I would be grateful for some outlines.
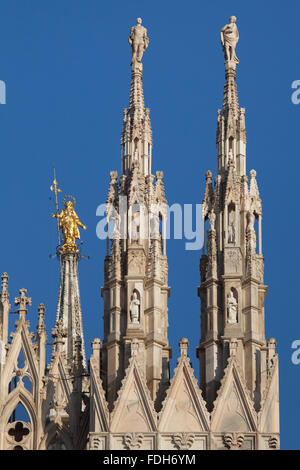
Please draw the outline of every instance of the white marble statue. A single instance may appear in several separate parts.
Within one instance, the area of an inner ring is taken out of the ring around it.
[[[138,298],[137,297],[137,293],[135,292],[134,291],[133,296],[130,305],[130,310],[131,322],[134,323],[139,323],[139,316],[140,302]]]
[[[208,216],[210,225],[210,230],[215,230],[215,224],[216,216],[214,212],[214,210],[212,210],[209,214]]]
[[[254,230],[255,215],[254,214],[252,211],[249,211],[248,214],[248,218],[247,231],[250,230]]]
[[[232,324],[237,323],[237,301],[234,296],[232,291],[231,290],[227,297],[227,303],[228,315],[227,319],[228,323]]]
[[[130,35],[128,41],[131,47],[132,51],[132,55],[131,66],[136,62],[141,62],[142,57],[144,52],[147,48],[149,44],[149,39],[147,36],[147,29],[141,25],[142,21],[141,17],[136,19],[137,24],[131,28]]]
[[[224,26],[221,30],[221,43],[223,47],[225,58],[225,60],[232,61],[236,63],[240,63],[238,59],[235,52],[236,46],[239,39],[239,35],[238,30],[236,24],[236,17],[232,15],[229,19],[230,23]]]
[[[230,243],[234,244],[236,240],[235,219],[234,221],[235,216],[235,212],[231,211],[229,215],[228,235],[228,243]]]

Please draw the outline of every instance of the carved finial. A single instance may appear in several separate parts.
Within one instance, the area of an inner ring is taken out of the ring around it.
[[[144,52],[147,48],[149,44],[149,39],[147,35],[147,29],[142,26],[142,18],[137,18],[136,22],[137,24],[131,28],[130,34],[128,40],[131,47],[132,53],[131,65],[133,66],[138,63],[141,63],[142,57]]]
[[[7,300],[8,300],[9,295],[8,292],[8,281],[9,277],[7,273],[5,272],[4,272],[1,277],[2,281],[1,286],[2,286],[1,299],[2,301]]]
[[[56,345],[56,349],[57,351],[62,349],[62,345],[64,344],[64,339],[67,335],[67,331],[63,326],[63,319],[61,318],[59,318],[57,322],[56,327],[52,329],[52,336],[54,339],[54,344]]]
[[[23,319],[27,313],[27,310],[26,305],[27,305],[31,306],[32,302],[30,297],[26,297],[27,291],[27,289],[23,288],[19,289],[20,297],[15,297],[15,305],[19,305],[19,309],[18,310],[20,318],[21,320],[21,316]]]
[[[38,307],[38,322],[37,329],[38,333],[43,333],[41,332],[45,331],[45,325],[44,321],[45,315],[45,307],[43,303],[39,303],[41,304]]]
[[[212,178],[212,173],[209,169],[205,174],[206,178],[206,180],[211,180]]]
[[[235,49],[239,39],[239,35],[238,30],[236,23],[236,16],[231,16],[229,20],[229,24],[226,24],[221,30],[221,42],[223,49],[226,62],[227,62],[234,66],[239,63],[239,61],[236,55]]]
[[[256,177],[257,174],[255,170],[252,169],[250,172],[250,184],[249,193],[251,197],[251,198],[258,199],[259,199],[259,192]]]
[[[101,340],[99,338],[95,338],[91,343],[92,348],[93,352],[97,350],[100,350],[101,348]]]
[[[96,364],[100,371],[101,367],[101,341],[99,338],[95,338],[92,342],[91,344],[92,348],[92,355],[95,360]]]
[[[181,338],[180,343],[179,341],[180,355],[183,356],[187,356],[188,350],[189,342],[187,338]]]

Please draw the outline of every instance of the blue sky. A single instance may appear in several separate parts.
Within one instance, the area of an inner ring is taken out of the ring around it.
[[[240,36],[237,52],[240,61],[237,74],[240,105],[246,108],[247,142],[247,172],[255,168],[263,205],[263,251],[265,258],[265,282],[270,287],[266,303],[266,334],[277,339],[280,359],[281,447],[300,449],[298,392],[300,381],[300,367],[291,363],[291,343],[300,337],[299,310],[299,158],[299,130],[300,106],[291,103],[291,83],[299,78],[299,2],[261,1],[244,2],[238,1],[136,1],[54,0],[50,2],[10,0],[1,2],[0,29],[0,77],[7,85],[7,104],[0,106],[0,191],[1,197],[0,270],[10,274],[9,289],[12,301],[20,287],[26,287],[33,301],[28,317],[33,330],[37,322],[37,306],[41,301],[45,303],[48,334],[54,326],[59,274],[58,260],[49,258],[56,248],[56,223],[49,215],[54,211],[49,189],[52,179],[52,165],[55,160],[58,180],[65,193],[76,196],[78,214],[89,229],[82,234],[83,252],[91,258],[80,261],[80,282],[86,344],[89,355],[91,339],[103,336],[102,317],[104,310],[99,288],[103,285],[104,243],[96,238],[96,207],[106,200],[110,171],[121,169],[120,142],[123,108],[128,105],[130,85],[130,50],[127,40],[130,28],[139,15],[148,29],[150,44],[144,56],[144,90],[146,106],[151,108],[153,135],[153,171],[163,170],[168,204],[202,202],[206,170],[216,171],[215,139],[217,111],[223,104],[224,62],[218,32],[232,14],[236,15]],[[200,251],[186,251],[183,240],[169,240],[167,248],[171,294],[169,305],[169,337],[173,350],[172,371],[176,363],[179,337],[186,336],[190,341],[190,355],[197,376],[199,366],[194,352],[200,338],[200,302],[198,296]]]

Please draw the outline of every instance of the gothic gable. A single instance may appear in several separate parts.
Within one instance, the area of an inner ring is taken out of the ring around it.
[[[261,432],[279,432],[279,401],[278,378],[278,355],[273,358],[274,362],[270,371],[263,397],[261,410],[259,413],[259,427]]]
[[[157,417],[151,397],[143,375],[140,371],[135,357],[132,357],[120,390],[111,417],[111,423],[110,430],[113,432],[150,432],[155,431],[156,427]]]
[[[46,384],[44,396],[43,409],[43,413],[44,419],[50,418],[54,422],[62,426],[62,422],[69,419],[70,411],[69,406],[72,389],[72,382],[70,379],[70,368],[67,364],[66,358],[64,352],[60,352],[55,354],[55,355],[49,368],[49,374],[44,378]]]
[[[211,430],[217,432],[247,432],[256,431],[257,427],[257,416],[254,409],[252,401],[247,390],[246,385],[240,372],[235,357],[229,359],[217,398],[214,404],[214,408],[212,413]]]
[[[99,376],[99,369],[97,366],[93,356],[91,356],[90,363],[90,392],[91,400],[90,405],[91,409],[90,416],[90,430],[94,432],[104,432],[108,431],[109,425],[109,413],[104,391],[103,389],[102,382]]]
[[[29,322],[22,320],[17,320],[16,324],[17,328],[15,332],[11,333],[12,343],[10,344],[2,374],[3,385],[3,389],[8,392],[9,383],[13,377],[18,377],[18,387],[23,386],[23,382],[27,377],[31,382],[32,393],[37,397],[38,391],[38,364],[33,344],[32,343],[32,338],[33,334],[28,331]]]
[[[181,356],[170,385],[161,411],[159,417],[159,430],[163,432],[201,432],[209,429],[209,414],[207,410],[191,366],[188,356]]]

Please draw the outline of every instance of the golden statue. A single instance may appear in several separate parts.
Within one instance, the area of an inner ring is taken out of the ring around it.
[[[52,218],[53,217],[57,218],[58,222],[58,229],[62,230],[63,238],[63,244],[61,250],[63,252],[70,252],[78,250],[75,240],[80,239],[80,235],[78,227],[79,226],[86,230],[86,225],[82,224],[80,220],[74,209],[72,201],[69,199],[65,198],[64,207],[61,212],[56,214],[52,214]]]

